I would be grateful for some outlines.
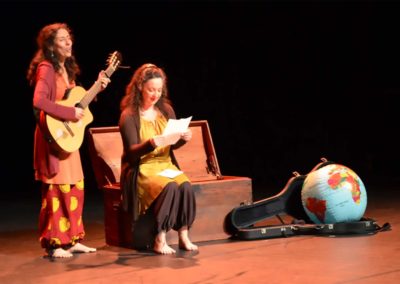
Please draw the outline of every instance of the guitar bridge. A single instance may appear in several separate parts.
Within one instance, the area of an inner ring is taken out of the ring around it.
[[[63,123],[69,134],[73,137],[74,137],[74,134],[72,130],[68,124],[68,122],[63,122]]]

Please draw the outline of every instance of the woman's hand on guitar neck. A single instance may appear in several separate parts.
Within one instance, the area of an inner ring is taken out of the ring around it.
[[[98,76],[98,80],[101,84],[101,91],[104,90],[111,81],[110,78],[109,79],[104,71],[100,71]]]

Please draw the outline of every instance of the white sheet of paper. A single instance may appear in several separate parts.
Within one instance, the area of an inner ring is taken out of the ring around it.
[[[164,130],[163,135],[166,135],[174,133],[180,133],[184,132],[188,129],[192,116],[191,116],[187,118],[175,119],[170,119],[168,120],[166,128]]]
[[[180,139],[181,135],[181,134],[177,132],[178,133],[173,133],[165,135],[165,134],[163,135],[164,139],[164,144],[167,145],[172,145],[174,144]]]
[[[169,178],[173,178],[183,173],[184,172],[170,169],[166,169],[158,173],[158,175],[163,176]]]

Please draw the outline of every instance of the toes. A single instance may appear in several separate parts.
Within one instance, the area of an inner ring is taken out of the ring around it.
[[[72,253],[86,253],[95,252],[96,250],[96,248],[94,248],[88,247],[80,243],[76,243],[75,245],[71,247],[68,251]]]
[[[173,254],[177,252],[167,244],[165,242],[164,244],[160,246],[156,244],[153,249],[156,253],[162,254],[164,255]]]
[[[182,249],[189,251],[194,251],[198,250],[198,246],[194,244],[189,241],[181,241],[179,244],[179,248]]]
[[[69,258],[73,256],[73,254],[72,253],[61,248],[57,248],[57,249],[52,250],[49,254],[50,257],[57,258]]]

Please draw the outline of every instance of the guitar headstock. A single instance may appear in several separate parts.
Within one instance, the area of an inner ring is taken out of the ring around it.
[[[107,60],[108,67],[105,71],[105,72],[109,78],[115,70],[119,67],[122,62],[122,56],[120,52],[118,51],[114,51],[114,52],[110,54]]]

